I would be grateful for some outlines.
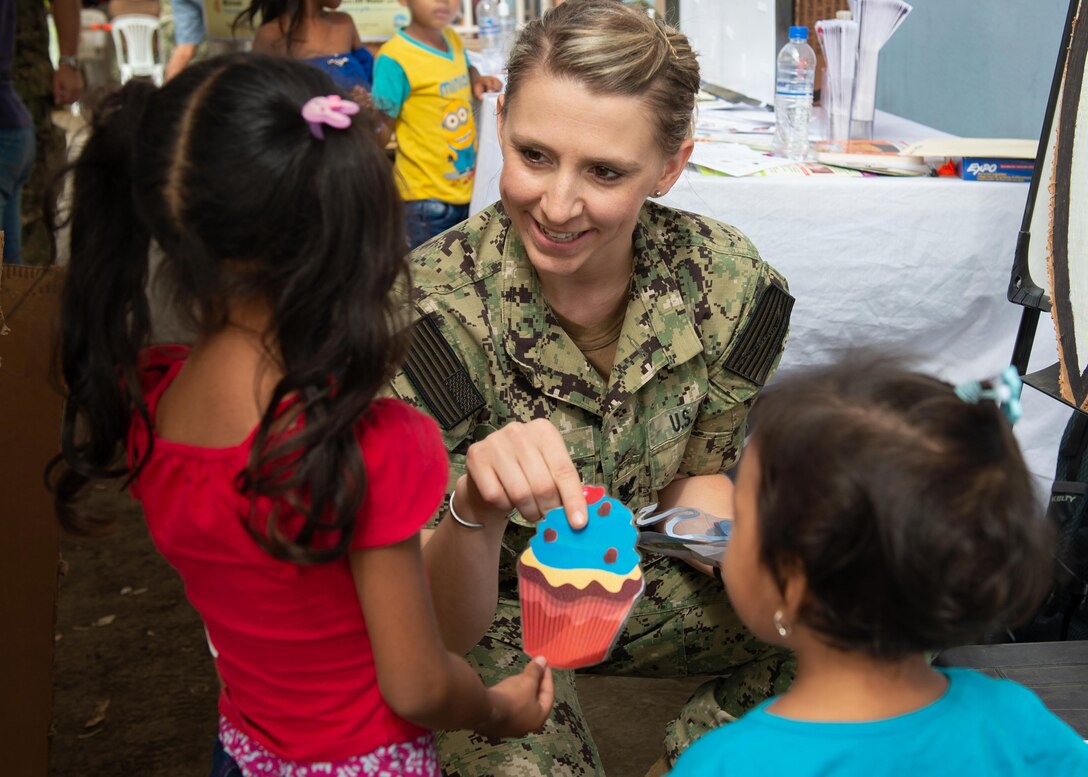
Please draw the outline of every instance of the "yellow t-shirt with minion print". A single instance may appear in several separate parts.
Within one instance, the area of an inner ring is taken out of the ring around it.
[[[476,141],[468,60],[460,37],[450,28],[441,30],[448,50],[440,51],[410,37],[402,30],[382,46],[375,62],[372,94],[377,108],[396,120],[397,149],[395,165],[400,193],[405,201],[431,199],[459,205],[468,203],[471,198],[476,158]]]

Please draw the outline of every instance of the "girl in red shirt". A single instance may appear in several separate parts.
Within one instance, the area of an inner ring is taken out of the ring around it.
[[[67,387],[62,454],[49,473],[60,519],[68,529],[89,529],[71,504],[92,480],[122,477],[143,504],[152,539],[185,581],[187,595],[205,622],[222,682],[215,774],[438,774],[432,728],[470,728],[489,736],[518,736],[542,726],[552,703],[551,671],[539,662],[488,689],[461,656],[483,633],[494,612],[496,570],[505,517],[481,499],[491,473],[470,469],[453,491],[463,523],[443,519],[422,548],[421,528],[436,513],[447,483],[446,455],[435,423],[404,403],[377,397],[402,355],[404,326],[391,290],[407,280],[401,210],[387,160],[359,111],[320,71],[289,59],[250,55],[211,59],[187,69],[161,89],[133,81],[96,115],[93,131],[74,167],[71,261],[62,303],[61,364]],[[152,239],[165,255],[152,282],[196,335],[192,346],[154,346],[148,256]],[[476,460],[492,460],[486,440]]]

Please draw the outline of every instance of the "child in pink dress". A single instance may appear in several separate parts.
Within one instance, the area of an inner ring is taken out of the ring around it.
[[[289,58],[248,55],[208,60],[185,70],[162,89],[132,81],[98,115],[82,156],[75,162],[71,261],[62,306],[61,364],[67,389],[62,451],[49,476],[61,519],[68,528],[87,528],[71,505],[92,479],[121,478],[142,503],[152,540],[185,581],[188,598],[204,620],[222,684],[214,775],[439,774],[432,729],[469,728],[494,736],[519,736],[542,725],[553,701],[550,671],[540,662],[488,689],[461,656],[481,635],[494,610],[496,568],[505,517],[483,507],[470,470],[454,491],[463,523],[443,520],[422,548],[421,529],[440,506],[449,471],[436,423],[406,404],[376,396],[403,353],[402,323],[391,291],[407,276],[400,204],[387,160],[357,104],[328,93],[327,76]],[[197,334],[193,345],[152,345],[148,253],[153,239],[167,257],[156,278]]]

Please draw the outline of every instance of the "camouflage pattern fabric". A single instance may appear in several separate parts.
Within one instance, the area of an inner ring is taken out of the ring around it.
[[[740,623],[718,581],[670,559],[656,557],[644,566],[646,589],[606,663],[583,671],[606,675],[668,678],[720,673],[724,676],[701,685],[665,733],[664,748],[671,764],[687,745],[709,730],[738,717],[770,695],[783,692],[795,673],[792,657],[755,639]],[[519,740],[494,740],[469,731],[438,732],[438,745],[446,777],[486,777],[492,775],[528,777],[603,775],[600,759],[577,698],[575,672],[555,671],[556,697],[554,709],[542,731]],[[521,669],[529,659],[521,650],[520,610],[516,592],[502,591],[496,617],[484,639],[468,654],[468,660],[489,686]]]
[[[50,249],[43,208],[48,185],[65,160],[66,142],[64,131],[52,123],[52,112],[55,108],[53,97],[53,70],[49,55],[49,40],[45,3],[41,0],[18,0],[17,7],[15,55],[13,62],[12,78],[15,89],[26,106],[32,118],[35,130],[36,154],[33,170],[22,191],[23,262],[27,264],[42,264],[48,261]]]
[[[760,258],[749,240],[729,226],[647,202],[634,235],[635,277],[610,379],[601,377],[567,336],[543,299],[539,281],[505,212],[498,203],[413,252],[414,305],[421,316],[428,316],[462,363],[484,400],[483,406],[443,432],[451,464],[450,489],[463,471],[468,445],[510,422],[548,417],[560,431],[584,482],[604,485],[610,494],[636,510],[657,500],[658,491],[679,476],[719,473],[736,464],[748,412],[761,387],[725,368],[762,292],[772,285],[785,290],[785,280]],[[719,582],[674,560],[655,556],[643,559],[646,589],[608,662],[592,669],[593,673],[662,677],[715,674],[722,677],[701,689],[669,728],[666,746],[671,760],[696,737],[784,688],[793,675],[790,655],[757,641],[739,622]],[[574,673],[556,672],[557,704],[543,732],[520,740],[492,741],[471,732],[450,732],[438,737],[446,775],[601,775],[599,758],[578,704]],[[507,530],[500,565],[500,604],[490,631],[468,657],[489,684],[517,670],[527,659],[522,650],[515,561],[534,531],[516,515]],[[392,392],[425,411],[429,409],[405,372],[394,377]],[[771,351],[776,366],[784,342]]]

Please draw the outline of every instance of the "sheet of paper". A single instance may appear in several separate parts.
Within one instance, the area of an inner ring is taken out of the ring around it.
[[[692,164],[734,176],[744,176],[792,163],[788,160],[767,156],[742,144],[711,141],[696,142],[690,161]]]
[[[964,156],[1033,159],[1037,156],[1038,141],[1029,139],[1005,139],[948,137],[930,139],[918,142],[907,148],[903,153],[926,157],[966,157]]]
[[[638,544],[639,550],[684,559],[699,561],[705,563],[719,563],[724,555],[727,545],[727,541],[713,542],[699,542],[686,540],[674,537],[654,531],[644,531],[639,533]]]
[[[641,529],[638,538],[638,548],[664,555],[707,563],[719,563],[724,553],[732,532],[732,520],[712,516],[694,508],[680,506],[656,513],[657,504],[643,507],[635,521]]]
[[[700,110],[695,125],[695,137],[726,138],[732,134],[740,133],[747,134],[773,134],[775,125],[773,114],[761,111],[755,111],[750,110],[712,111]]]
[[[773,112],[760,109],[755,107],[749,102],[734,102],[720,98],[713,98],[709,101],[705,101],[697,97],[700,111],[727,111],[738,110],[754,112],[761,112],[773,117]]]

